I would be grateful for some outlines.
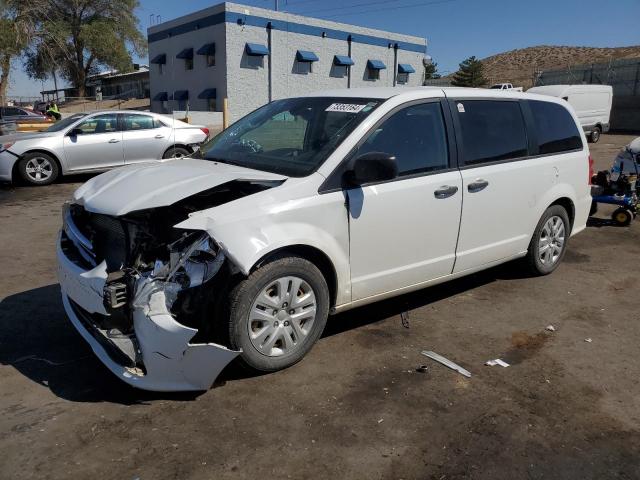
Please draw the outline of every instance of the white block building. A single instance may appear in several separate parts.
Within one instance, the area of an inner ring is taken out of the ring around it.
[[[426,39],[231,3],[221,4],[148,28],[150,71],[151,108],[154,112],[169,112],[178,110],[205,111],[221,111],[224,96],[228,98],[231,121],[235,120],[272,100],[323,89],[403,85],[422,85],[423,61],[426,51]]]

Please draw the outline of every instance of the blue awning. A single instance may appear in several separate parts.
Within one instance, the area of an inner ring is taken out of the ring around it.
[[[199,99],[208,99],[215,98],[217,97],[215,88],[210,88],[203,90],[198,96]]]
[[[398,64],[398,73],[405,74],[415,73],[415,69],[409,64]]]
[[[334,64],[337,66],[350,66],[354,65],[354,61],[349,56],[343,55],[335,55],[334,58]]]
[[[373,60],[369,59],[367,63],[367,68],[371,70],[379,70],[386,69],[386,65],[380,60]]]
[[[250,43],[246,43],[245,50],[247,55],[254,56],[264,56],[269,55],[269,50],[265,45]]]
[[[193,48],[186,48],[176,55],[176,58],[181,59],[193,59]]]
[[[319,59],[317,55],[313,52],[312,51],[308,51],[298,50],[296,54],[296,58],[298,62],[314,62],[319,61]]]
[[[166,101],[168,100],[168,96],[167,92],[160,92],[154,96],[153,99],[155,101]]]
[[[152,59],[150,63],[155,64],[166,64],[166,54],[159,54]]]
[[[177,101],[181,101],[188,100],[189,96],[189,91],[187,90],[179,90],[174,92],[173,96],[173,100]]]
[[[201,48],[198,49],[196,53],[199,55],[214,55],[215,53],[215,43],[204,44]]]

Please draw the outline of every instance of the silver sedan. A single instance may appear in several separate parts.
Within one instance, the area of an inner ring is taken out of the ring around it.
[[[165,116],[147,112],[117,111],[102,111],[89,114],[81,113],[75,114],[56,123],[43,132],[0,136],[0,181],[15,181],[18,177],[33,185],[44,185],[52,183],[58,176],[103,171],[129,164],[159,161],[163,159],[184,157],[191,154],[209,136],[208,128],[190,124]]]

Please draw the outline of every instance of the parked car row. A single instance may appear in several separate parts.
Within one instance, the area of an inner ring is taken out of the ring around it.
[[[437,88],[371,88],[341,90],[273,101],[240,120],[201,147],[198,159],[129,166],[99,175],[78,188],[65,208],[57,253],[63,305],[71,321],[103,363],[120,379],[139,388],[154,390],[201,390],[209,388],[220,371],[234,359],[247,368],[267,372],[289,367],[303,358],[322,334],[328,315],[460,277],[515,259],[536,276],[552,273],[563,259],[570,237],[585,229],[590,206],[591,161],[585,136],[569,103],[557,98],[510,91]],[[58,150],[86,138],[83,127],[96,134],[96,121],[112,131],[100,141],[100,148],[130,131],[128,124],[142,122],[114,112],[68,122]],[[149,116],[147,130],[163,133],[163,117]],[[93,163],[105,157],[94,153]]]
[[[119,111],[100,111],[93,113],[77,113],[54,124],[43,132],[17,134],[0,137],[0,181],[15,181],[18,177],[32,185],[46,185],[55,181],[58,176],[101,171],[133,163],[146,163],[169,158],[179,158],[191,154],[208,136],[209,130],[202,126],[189,124],[166,116],[145,112]]]

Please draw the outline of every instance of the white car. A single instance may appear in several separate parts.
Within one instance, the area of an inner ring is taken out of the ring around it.
[[[473,273],[524,256],[523,265],[539,276],[553,272],[562,260],[570,236],[584,230],[590,206],[590,158],[585,138],[569,105],[561,100],[515,92],[431,87],[427,88],[379,88],[339,90],[274,101],[240,120],[201,147],[203,160],[188,159],[121,168],[95,177],[79,188],[65,207],[57,254],[63,303],[69,318],[103,363],[122,380],[139,388],[154,390],[196,390],[209,388],[220,371],[233,359],[254,370],[275,371],[299,362],[321,335],[328,315]]]
[[[514,87],[513,84],[509,83],[497,83],[499,84],[494,84],[489,87],[490,89],[497,90],[503,90],[518,91],[522,92],[523,91],[523,87]]]
[[[19,178],[32,185],[46,185],[55,181],[60,175],[99,172],[129,164],[153,162],[174,157],[182,157],[192,154],[198,145],[207,139],[209,132],[204,126],[193,125],[165,116],[147,112],[121,111],[100,111],[91,114],[79,113],[55,123],[44,132],[22,133],[0,136],[0,181],[14,181]]]

